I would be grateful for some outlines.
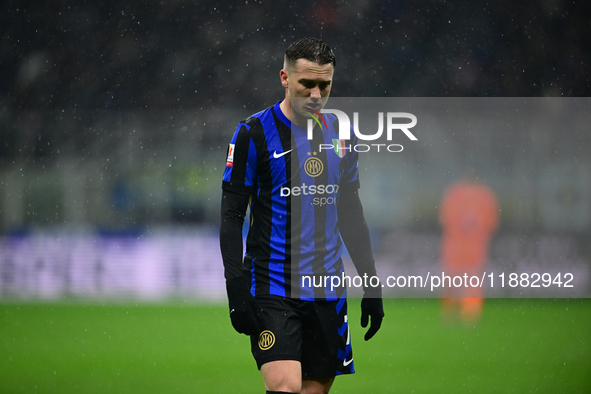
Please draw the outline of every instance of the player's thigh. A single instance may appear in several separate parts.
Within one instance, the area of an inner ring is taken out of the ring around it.
[[[301,394],[328,394],[331,388],[335,378],[304,378],[302,385],[302,389]]]
[[[293,393],[300,392],[302,385],[302,380],[301,365],[299,361],[291,360],[278,360],[266,363],[261,366],[261,374],[266,390],[271,391],[280,391]]]

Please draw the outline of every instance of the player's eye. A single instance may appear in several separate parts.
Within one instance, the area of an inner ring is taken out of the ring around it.
[[[330,84],[330,82],[323,82],[319,84],[320,91],[321,90],[326,90]]]

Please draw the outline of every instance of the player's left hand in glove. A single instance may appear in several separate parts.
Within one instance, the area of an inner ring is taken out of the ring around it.
[[[229,303],[230,315],[231,322],[234,328],[238,333],[242,333],[248,335],[258,335],[261,331],[258,320],[261,311],[257,301],[250,292],[249,287],[249,280],[245,277],[239,277],[230,279],[226,281],[226,286]]]
[[[371,319],[370,326],[364,337],[365,341],[367,341],[373,337],[381,327],[382,321],[384,316],[383,303],[382,299],[381,288],[366,288],[364,296],[361,302],[361,327],[366,328]]]

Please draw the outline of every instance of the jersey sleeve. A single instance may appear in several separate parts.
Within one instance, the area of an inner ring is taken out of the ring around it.
[[[356,190],[360,188],[359,175],[359,163],[358,165],[359,153],[352,148],[357,145],[358,141],[357,137],[353,131],[353,126],[351,126],[351,134],[353,137],[350,141],[350,151],[347,151],[344,157],[344,165],[343,172],[341,177],[340,186],[342,190],[352,191]]]
[[[227,191],[244,195],[251,195],[256,185],[257,169],[257,154],[255,146],[252,140],[249,126],[241,122],[238,126],[228,147],[226,162],[222,184],[222,189]]]
[[[337,206],[338,215],[340,227],[340,233],[344,243],[356,268],[358,275],[362,277],[366,275],[370,277],[377,275],[371,244],[371,239],[368,225],[365,219],[361,202],[357,190],[343,192]],[[371,287],[364,288],[365,296],[374,297],[381,297],[381,287]]]

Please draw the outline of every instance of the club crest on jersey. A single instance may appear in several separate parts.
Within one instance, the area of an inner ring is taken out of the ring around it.
[[[316,177],[318,176],[323,172],[324,166],[322,162],[319,158],[315,157],[310,157],[305,161],[304,166],[305,173],[312,177]]]
[[[268,330],[264,330],[266,331],[261,332],[258,339],[258,344],[260,349],[263,350],[267,350],[271,348],[274,344],[275,342],[275,338],[274,334],[270,331]]]
[[[343,158],[346,152],[346,148],[345,140],[339,139],[332,139],[334,150],[337,155],[339,158]]]
[[[226,165],[226,167],[233,167],[234,152],[235,148],[235,144],[229,144],[228,155]]]

